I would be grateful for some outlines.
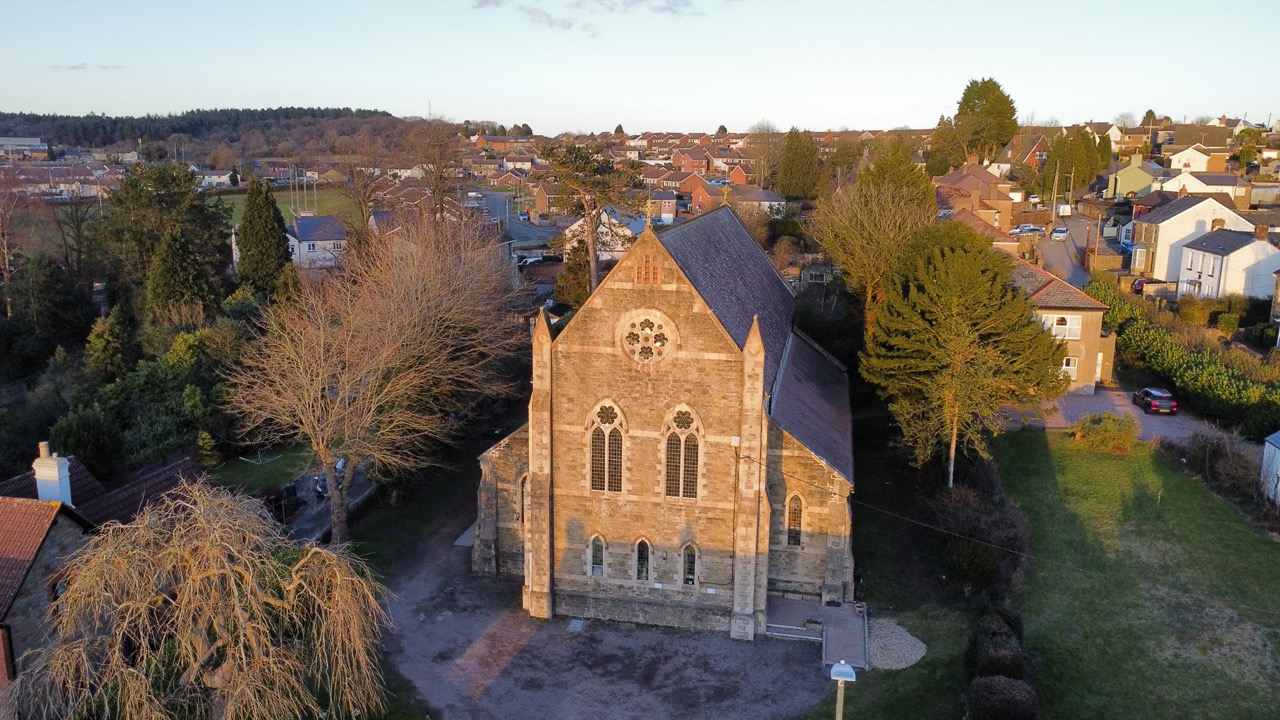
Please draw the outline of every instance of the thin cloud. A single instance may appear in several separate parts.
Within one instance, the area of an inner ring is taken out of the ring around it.
[[[53,65],[51,69],[60,70],[76,71],[93,70],[112,70],[123,69],[123,65],[78,63],[70,65]]]
[[[521,5],[517,7],[528,19],[532,23],[545,25],[552,28],[566,30],[572,29],[576,23],[572,18],[555,16],[540,8],[528,5]]]
[[[609,12],[638,10],[662,14],[680,14],[685,13],[696,14],[698,11],[692,0],[573,0],[570,6],[574,8],[600,10]]]
[[[474,9],[482,9],[500,7],[505,4],[506,0],[474,0],[472,7]]]

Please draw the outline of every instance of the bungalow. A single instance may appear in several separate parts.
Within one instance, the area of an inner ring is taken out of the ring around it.
[[[488,185],[493,186],[509,186],[518,187],[523,185],[527,179],[528,175],[527,171],[517,170],[508,170],[504,172],[497,172],[490,174],[487,178]]]
[[[753,185],[723,185],[719,186],[700,186],[694,189],[691,199],[694,213],[701,213],[719,207],[727,202],[737,208],[741,207],[762,210],[772,217],[780,217],[785,209],[786,203],[785,199],[773,192]]]
[[[1244,231],[1220,229],[1213,230],[1187,243],[1183,248],[1183,260],[1179,264],[1178,293],[1212,299],[1239,293],[1248,297],[1271,298],[1275,291],[1275,274],[1280,268],[1280,233],[1270,233],[1267,225],[1258,225],[1251,231]]]

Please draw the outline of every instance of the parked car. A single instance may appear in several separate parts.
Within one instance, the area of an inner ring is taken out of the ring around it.
[[[1133,394],[1133,403],[1143,408],[1144,413],[1177,414],[1178,409],[1177,403],[1170,391],[1161,388],[1147,387]]]
[[[1032,194],[1028,196],[1027,201],[1031,203],[1036,204],[1040,202],[1040,196],[1036,194]]]
[[[326,477],[323,469],[317,476],[315,488],[315,492],[318,499],[324,500],[327,494],[327,486]],[[336,486],[341,489],[343,486],[343,479],[346,462],[346,458],[339,458],[336,464],[336,469],[337,481]]]
[[[1069,231],[1067,227],[1063,226],[1058,226],[1050,233],[1051,240],[1056,241],[1063,241],[1069,236]]]
[[[1145,278],[1137,278],[1131,282],[1131,290],[1133,294],[1140,295],[1144,293],[1146,282]]]
[[[528,222],[530,218],[528,211],[522,211],[518,213],[518,219],[524,222]]]

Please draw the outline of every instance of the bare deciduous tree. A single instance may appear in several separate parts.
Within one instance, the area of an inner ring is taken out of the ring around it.
[[[258,501],[202,483],[187,483],[152,504],[127,525],[108,524],[72,557],[62,576],[62,592],[50,611],[53,643],[29,656],[31,663],[12,686],[14,709],[26,718],[79,717],[156,718],[183,717],[235,720],[315,716],[323,710],[344,717],[379,711],[384,701],[378,659],[381,626],[387,618],[378,601],[382,591],[363,564],[344,549],[292,546]]]
[[[405,153],[421,170],[427,189],[431,195],[431,204],[434,217],[443,219],[445,210],[445,200],[456,195],[461,183],[457,162],[462,150],[461,126],[451,121],[443,118],[428,118],[412,124],[404,136]]]
[[[765,188],[770,187],[773,177],[776,172],[782,156],[785,137],[772,122],[762,119],[747,129],[748,134],[744,146],[744,154],[752,160],[755,177],[758,185]]]
[[[358,465],[369,458],[374,472],[382,474],[429,466],[432,460],[423,442],[447,438],[451,428],[447,415],[478,395],[505,392],[497,371],[522,342],[521,324],[510,314],[514,298],[510,266],[502,262],[491,233],[475,225],[440,222],[426,212],[400,217],[400,231],[371,245],[332,277],[303,288],[295,301],[273,307],[265,315],[261,342],[243,356],[241,366],[230,374],[230,407],[261,441],[306,441],[325,467],[331,499],[332,541],[340,544],[348,539],[347,498]],[[343,483],[338,484],[337,460],[345,458]]]
[[[27,200],[15,178],[0,172],[0,285],[0,290],[3,294],[5,317],[13,317],[13,306],[11,292],[14,266],[16,262],[15,253],[21,250],[16,226],[19,214],[27,205]]]

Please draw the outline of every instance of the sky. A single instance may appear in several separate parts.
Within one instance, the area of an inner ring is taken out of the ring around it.
[[[536,134],[603,130],[712,132],[721,124],[736,133],[763,119],[783,129],[875,129],[934,126],[940,115],[951,115],[967,81],[992,76],[1014,99],[1022,122],[1111,120],[1125,111],[1140,116],[1149,107],[1178,121],[1204,115],[1280,119],[1280,85],[1262,42],[1243,39],[1248,29],[1280,26],[1280,0],[1240,0],[1219,13],[1202,0],[1164,0],[1147,11],[1116,4],[1028,0],[351,0],[227,0],[217,3],[67,0],[0,11],[11,29],[0,52],[0,111],[122,115],[166,114],[199,108],[319,106],[380,109],[398,116],[427,116],[528,124]]]

